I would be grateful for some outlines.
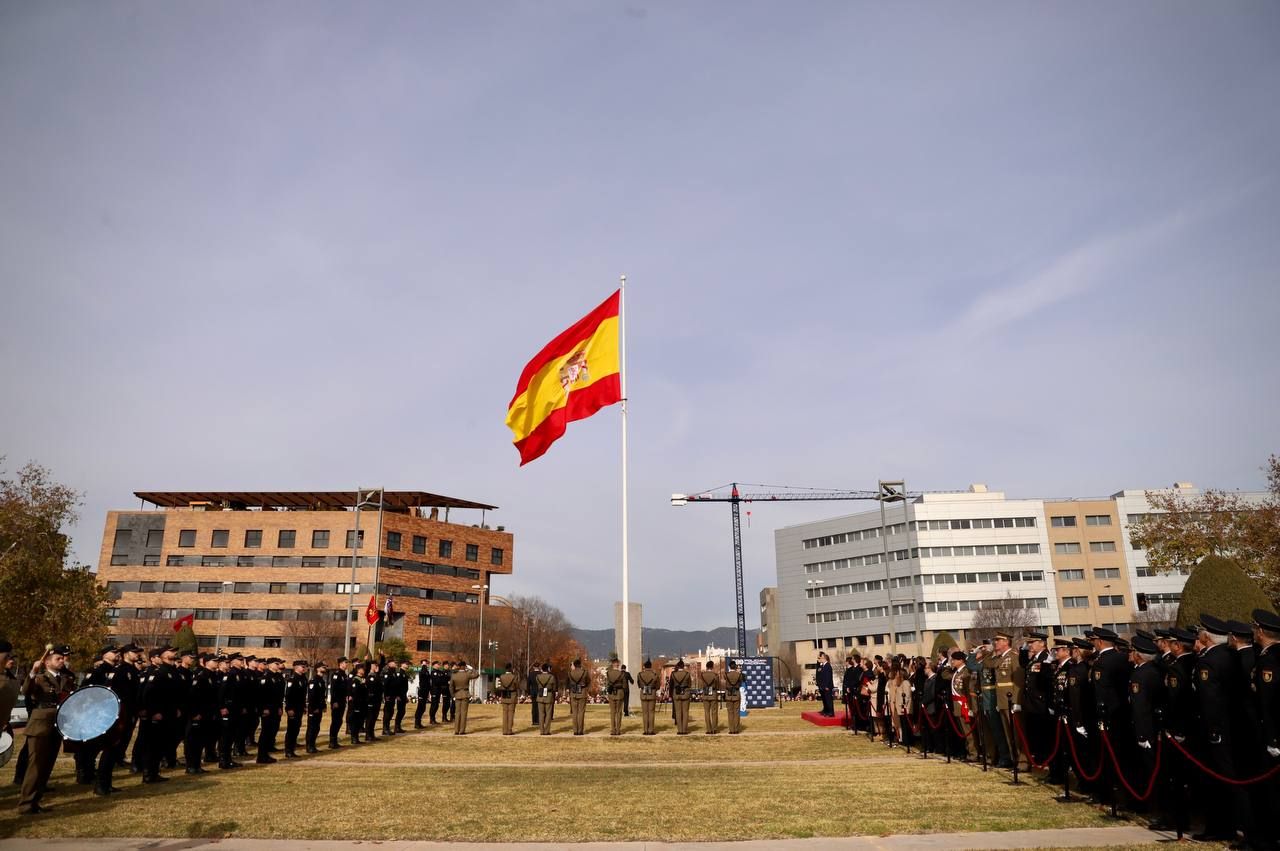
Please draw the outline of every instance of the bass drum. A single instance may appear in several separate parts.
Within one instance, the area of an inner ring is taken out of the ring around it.
[[[14,753],[13,738],[8,732],[0,732],[0,767],[2,767],[10,760]]]
[[[73,693],[59,706],[55,721],[59,733],[69,742],[86,742],[104,735],[110,731],[120,717],[120,701],[113,691],[103,686],[94,685],[83,688]]]

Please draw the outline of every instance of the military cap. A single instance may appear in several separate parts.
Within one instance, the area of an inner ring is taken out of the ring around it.
[[[118,653],[122,650],[115,645],[110,643],[103,646],[98,652],[99,656],[109,653]],[[4,652],[2,648],[0,648],[0,652]]]
[[[1139,635],[1135,637],[1132,643],[1133,649],[1139,653],[1149,655],[1156,655],[1159,651],[1153,640],[1153,639]]]
[[[225,657],[230,661],[233,661],[239,659],[243,659],[243,655],[238,652],[232,652]]]
[[[1150,640],[1154,640],[1157,633],[1153,633],[1149,631],[1142,629],[1136,630],[1135,636]]]
[[[1048,635],[1043,632],[1035,631],[1033,632],[1028,632],[1026,635],[1029,640],[1047,641]]]
[[[228,657],[222,653],[217,653],[213,658],[218,662],[223,662],[228,661]]]
[[[305,667],[307,666],[307,662],[303,660],[294,660],[291,664],[295,667],[300,666]]]
[[[1195,642],[1197,637],[1197,631],[1193,628],[1178,628],[1176,627],[1169,630],[1170,637],[1180,642],[1190,644]]]
[[[341,663],[349,661],[347,657],[343,656],[339,656],[337,660],[337,663]]]
[[[1114,643],[1118,641],[1120,636],[1111,629],[1104,627],[1093,627],[1092,632],[1094,638]]]
[[[957,650],[950,653],[950,658],[954,660],[966,660],[966,655],[963,651]]]
[[[998,631],[994,634],[996,639],[1000,639],[1011,640],[1011,636],[1008,632],[1002,631]]]
[[[1128,652],[1130,649],[1130,644],[1125,638],[1117,638],[1113,643],[1115,649],[1124,652]]]
[[[1160,638],[1169,639],[1174,638],[1172,630],[1165,628],[1158,628],[1154,630],[1155,637]],[[1139,634],[1143,633],[1140,629]]]
[[[193,657],[197,656],[196,650],[187,650],[185,649],[180,651],[180,657]]]
[[[1074,646],[1081,649],[1092,650],[1093,646],[1087,638],[1079,637],[1073,637],[1072,642]]]
[[[1205,631],[1217,635],[1228,635],[1230,630],[1226,622],[1211,615],[1202,613],[1200,617],[1201,628]]]
[[[1069,648],[1073,646],[1073,642],[1071,640],[1062,638],[1055,638],[1053,644],[1055,649],[1062,648]]]
[[[327,665],[325,661],[321,660],[314,665],[315,669],[323,668],[327,670]]]
[[[50,654],[56,654],[66,656],[71,655],[72,651],[71,647],[66,644],[56,644],[50,646],[46,652],[46,656]]]
[[[1280,615],[1260,608],[1252,611],[1253,623],[1263,629],[1272,632],[1280,632]]]
[[[1239,637],[1252,638],[1252,629],[1251,625],[1233,619],[1225,622],[1231,635]]]
[[[0,637],[0,653],[8,653],[12,652],[12,644],[6,639]]]
[[[1083,637],[1087,639],[1093,639],[1096,635],[1092,627],[1090,627],[1083,632]]]
[[[124,653],[127,652],[135,652],[133,653],[141,652],[141,647],[132,641],[120,647],[120,652]]]

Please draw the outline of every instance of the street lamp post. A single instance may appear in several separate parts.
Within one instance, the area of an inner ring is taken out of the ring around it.
[[[480,608],[476,665],[482,669],[483,627],[485,604],[485,593],[489,588],[488,584],[474,584],[471,589],[479,591],[478,600]],[[477,696],[482,697],[480,684],[483,680],[483,677],[477,681]]]
[[[220,602],[217,633],[214,649],[215,653],[220,651],[220,647],[222,631],[222,622],[225,609],[225,593],[228,587],[234,584],[230,581],[222,581],[222,590],[220,596]]]
[[[822,580],[806,580],[806,585],[810,586],[811,607],[814,629],[814,638],[815,650],[820,647],[819,643],[816,612],[817,586],[821,586],[826,583]]]
[[[345,618],[343,655],[350,653],[352,610],[354,603],[354,589],[356,585],[358,557],[360,544],[360,512],[362,507],[377,504],[381,515],[382,501],[382,489],[369,489],[365,495],[365,489],[361,488],[356,490],[354,512],[354,527],[352,545],[352,556],[351,573],[349,586],[347,611]],[[373,503],[372,498],[375,492],[378,493],[378,501]]]

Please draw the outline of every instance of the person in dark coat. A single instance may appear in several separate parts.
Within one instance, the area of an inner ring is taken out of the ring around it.
[[[1239,777],[1235,763],[1233,744],[1233,704],[1243,693],[1239,663],[1228,643],[1229,629],[1223,621],[1211,615],[1201,614],[1199,640],[1203,648],[1194,668],[1193,679],[1200,721],[1196,751],[1205,764],[1224,777]],[[1201,779],[1206,820],[1203,832],[1192,835],[1196,841],[1235,841],[1236,825],[1242,823],[1243,796],[1238,788],[1204,775]]]
[[[329,699],[331,719],[329,729],[329,749],[336,749],[340,747],[339,736],[350,698],[350,678],[348,672],[348,659],[344,656],[340,656],[337,663],[338,667],[332,673],[329,678]]]
[[[817,689],[822,702],[822,709],[820,714],[825,717],[834,717],[833,697],[834,691],[834,682],[832,669],[828,655],[820,651],[818,654],[817,669],[815,677]]]
[[[539,702],[531,696],[537,695],[537,677],[540,672],[539,666],[534,663],[529,672],[527,678],[527,692],[531,697],[532,725],[539,725]]]

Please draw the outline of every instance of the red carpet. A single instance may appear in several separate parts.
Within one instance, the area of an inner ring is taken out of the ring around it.
[[[821,715],[819,711],[808,711],[801,714],[802,719],[806,720],[818,726],[844,726],[844,717],[842,712],[838,712],[834,717],[825,717]]]

